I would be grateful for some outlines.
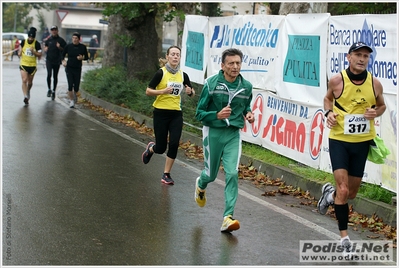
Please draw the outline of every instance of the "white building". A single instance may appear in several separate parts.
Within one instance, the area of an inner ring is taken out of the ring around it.
[[[57,9],[48,11],[44,10],[40,11],[43,15],[49,29],[54,25],[58,26],[59,30],[59,35],[65,39],[67,43],[71,42],[72,34],[74,32],[78,32],[81,34],[82,42],[87,45],[88,45],[93,35],[97,35],[101,47],[103,48],[106,42],[108,26],[102,15],[103,8],[96,8],[94,4],[77,2],[60,2]],[[32,26],[38,28],[38,34],[37,39],[40,40],[41,36],[45,29],[41,29],[39,21],[37,17],[37,10],[33,9],[29,15],[33,17]]]

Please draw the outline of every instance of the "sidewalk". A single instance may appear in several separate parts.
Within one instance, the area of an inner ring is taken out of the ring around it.
[[[316,197],[314,198],[319,199],[321,195],[321,189],[323,185],[318,182],[312,181],[296,174],[295,174],[285,167],[280,167],[256,160],[242,154],[241,161],[242,164],[246,164],[251,162],[254,167],[259,167],[258,171],[262,172],[274,179],[277,178],[283,178],[287,185],[291,185],[309,191],[310,195]],[[383,219],[384,223],[396,227],[397,222],[396,207],[396,203],[392,205],[381,202],[375,201],[360,197],[353,199],[348,202],[353,205],[355,211],[364,215],[370,216],[374,214]],[[153,128],[152,118],[143,115],[117,105],[107,102],[89,94],[83,90],[80,90],[81,94],[81,97],[89,101],[94,105],[103,107],[105,109],[113,111],[123,116],[129,115],[136,121],[149,127]],[[182,136],[182,140],[185,141],[189,140],[198,145],[202,145],[202,138],[191,133],[183,131]]]

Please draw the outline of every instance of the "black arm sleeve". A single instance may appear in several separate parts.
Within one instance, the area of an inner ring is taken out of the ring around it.
[[[148,87],[152,89],[155,89],[162,79],[163,75],[163,70],[161,69],[159,69],[155,74],[149,84]]]
[[[41,51],[42,49],[40,44],[37,40],[35,43],[35,50],[37,51]]]
[[[88,54],[87,48],[84,44],[82,47],[83,47],[83,52],[84,60],[85,60],[89,59]]]
[[[66,55],[68,51],[67,47],[68,49],[68,45],[66,45],[63,50],[62,52],[61,59],[62,60],[64,60]]]
[[[187,75],[184,71],[183,74],[184,80],[183,85],[188,85],[191,89],[192,87],[191,82],[189,78],[188,73]]]
[[[65,40],[62,38],[60,38],[60,46],[64,49],[65,48],[67,44]]]

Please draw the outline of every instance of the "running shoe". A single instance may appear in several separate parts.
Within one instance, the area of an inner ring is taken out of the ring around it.
[[[25,96],[24,100],[23,100],[26,105],[30,104],[29,103],[29,101],[28,96]]]
[[[341,244],[344,250],[343,252],[343,256],[346,257],[350,257],[354,255],[354,253],[352,251],[352,244],[349,238],[346,238],[341,241]]]
[[[154,153],[150,151],[150,148],[154,146],[156,144],[153,142],[149,142],[147,146],[145,151],[142,154],[142,160],[144,164],[147,164],[150,160],[152,156]]]
[[[200,178],[199,176],[196,180],[195,189],[195,200],[199,207],[204,207],[206,203],[206,197],[205,193],[206,191],[199,188],[198,183]]]
[[[51,97],[52,92],[50,88],[49,90],[48,88],[47,97]]]
[[[225,216],[221,227],[221,231],[224,232],[231,232],[239,229],[240,228],[240,224],[238,220],[233,219],[231,215],[227,215],[229,216]]]
[[[51,99],[54,100],[55,100],[55,90],[53,90],[51,94]]]
[[[74,100],[70,100],[70,108],[74,108],[75,104]]]
[[[322,195],[319,200],[317,206],[317,208],[320,214],[325,215],[328,210],[329,206],[333,204],[333,202],[328,202],[327,197],[327,196],[335,191],[335,188],[330,184],[332,183],[326,183],[322,188]]]
[[[174,185],[174,182],[170,175],[171,174],[168,174],[164,173],[161,180],[162,183],[170,185]]]

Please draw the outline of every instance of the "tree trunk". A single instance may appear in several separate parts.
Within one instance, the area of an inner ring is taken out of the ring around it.
[[[147,80],[150,74],[152,75],[158,69],[158,54],[153,52],[158,51],[158,37],[155,25],[155,15],[154,12],[145,15],[142,19],[141,23],[135,23],[122,18],[121,16],[117,15],[110,16],[109,21],[107,46],[104,51],[103,66],[106,67],[111,67],[123,63],[127,67],[129,79],[133,77]],[[127,36],[135,41],[133,43],[130,47],[125,47],[119,43],[117,38],[114,36]]]
[[[326,13],[327,11],[328,4],[326,3],[315,3],[303,2],[299,3],[291,2],[282,2],[280,6],[279,15],[286,15],[292,13]]]
[[[166,56],[162,54],[162,48],[163,30],[163,17],[161,16],[156,16],[155,21],[155,26],[158,38],[157,48],[157,52],[159,56],[160,57],[164,57]]]
[[[327,13],[328,11],[328,3],[320,2],[315,3],[311,2],[310,5],[311,9],[311,13]]]
[[[153,11],[152,13],[146,14],[144,18],[142,23],[134,25],[129,32],[130,35],[135,41],[132,47],[128,48],[128,58],[127,63],[128,73],[129,77],[143,78],[148,77],[151,73],[151,75],[159,68],[158,61],[158,54],[153,52],[158,51],[158,36],[156,30],[155,15]]]
[[[174,3],[174,6],[175,4],[177,10],[181,11],[185,14],[195,14],[195,10],[196,4],[194,3]],[[178,37],[177,42],[177,46],[181,47],[182,45],[182,37],[184,28],[185,18],[181,18],[178,16],[176,17],[177,29]]]
[[[201,3],[202,14],[203,16],[216,17],[221,16],[218,13],[219,7],[219,3],[209,3],[205,2],[207,3]]]
[[[102,67],[111,67],[123,63],[124,57],[124,47],[116,41],[115,35],[124,35],[128,34],[127,30],[124,28],[123,21],[121,17],[117,15],[113,15],[109,17],[107,37],[106,49],[104,49],[104,53],[102,63]]]

